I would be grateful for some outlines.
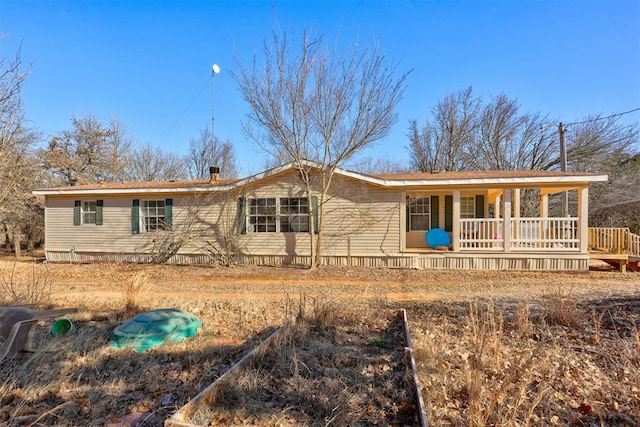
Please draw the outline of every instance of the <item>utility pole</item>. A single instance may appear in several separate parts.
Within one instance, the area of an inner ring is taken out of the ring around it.
[[[567,155],[565,137],[566,128],[563,122],[560,122],[558,126],[559,133],[560,153],[560,164],[562,173],[567,171]],[[568,192],[566,191],[562,193],[561,217],[568,217]]]

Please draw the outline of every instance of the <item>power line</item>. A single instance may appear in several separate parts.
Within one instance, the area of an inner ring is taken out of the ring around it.
[[[162,139],[159,144],[162,144],[175,128],[180,121],[191,107],[207,85],[208,85],[209,81],[209,77],[207,77],[206,81],[192,100],[176,121],[172,126],[167,133]]]
[[[613,114],[609,116],[603,117],[599,117],[592,119],[587,120],[578,122],[566,123],[564,124],[567,126],[572,125],[583,124],[607,119],[624,115],[638,111],[640,111],[640,107],[627,111],[619,113]]]

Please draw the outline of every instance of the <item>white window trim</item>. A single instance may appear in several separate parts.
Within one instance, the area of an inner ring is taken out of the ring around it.
[[[80,209],[80,225],[96,225],[97,219],[97,200],[81,200]],[[86,222],[85,215],[93,212],[93,222]],[[92,212],[86,209],[86,204],[90,204],[88,203],[93,203],[93,210]]]
[[[139,234],[148,233],[154,233],[166,230],[166,208],[165,199],[140,199],[139,212]],[[153,217],[158,218],[162,218],[162,222],[165,223],[165,227],[149,230],[147,229],[146,218],[151,216],[147,215],[148,211],[148,206],[146,207],[144,206],[150,202],[162,202],[165,215],[161,216],[157,215],[153,215]]]
[[[281,213],[281,199],[299,199],[307,201],[306,197],[293,197],[255,197],[247,198],[247,212],[245,220],[245,223],[247,234],[274,234],[281,233],[286,234],[305,233],[309,233],[309,225],[307,225],[307,229],[303,231],[281,231],[281,218],[287,215]],[[255,215],[251,213],[251,205],[254,200],[258,200],[261,199],[275,199],[275,214],[272,215],[275,219],[275,231],[254,231],[253,226],[250,219],[262,216],[271,216],[271,215]],[[305,214],[294,215],[300,217],[305,217],[307,220],[307,224],[310,220],[310,213]],[[309,212],[309,208],[307,205],[307,209]]]
[[[431,220],[431,213],[432,209],[431,204],[431,196],[414,195],[410,195],[408,199],[407,206],[408,211],[409,209],[409,224],[408,224],[410,232],[422,232],[430,230]],[[424,199],[428,200],[428,213],[411,213],[411,201],[417,199]],[[426,224],[426,229],[412,229],[412,216],[418,216],[427,215]]]
[[[476,195],[460,195],[460,219],[471,219],[476,218]],[[471,206],[471,211],[463,212],[463,206],[466,208]],[[463,200],[471,200],[471,203],[463,203]]]

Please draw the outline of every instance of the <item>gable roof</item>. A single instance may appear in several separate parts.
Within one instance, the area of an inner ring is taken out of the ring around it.
[[[527,170],[498,170],[419,173],[365,174],[337,168],[334,173],[375,185],[394,188],[405,187],[460,185],[491,185],[542,184],[554,183],[559,184],[569,184],[607,181],[608,175],[570,172]],[[100,194],[171,193],[221,191],[225,191],[298,169],[294,162],[241,179],[226,179],[214,181],[204,180],[139,182],[118,183],[114,182],[38,189],[33,191],[33,195],[79,195]],[[307,160],[303,166],[319,169],[319,164]]]

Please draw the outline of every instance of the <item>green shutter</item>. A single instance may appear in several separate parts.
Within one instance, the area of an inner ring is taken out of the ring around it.
[[[485,212],[484,199],[484,195],[476,195],[475,202],[475,217],[478,218],[483,218],[485,217],[484,212]]]
[[[173,203],[173,199],[166,199],[165,202],[165,223],[168,229],[170,230],[172,226],[172,215],[173,217],[172,211]]]
[[[103,225],[103,200],[97,200],[96,203],[96,220],[95,224],[98,225]]]
[[[449,196],[445,196],[445,231],[453,231],[453,197],[448,195]]]
[[[74,202],[73,221],[74,226],[79,226],[81,223],[81,201],[77,200]]]
[[[241,235],[242,234],[246,234],[247,230],[246,223],[246,213],[245,208],[246,204],[246,200],[244,197],[240,197],[237,202],[238,208],[238,229]]]
[[[431,229],[438,228],[439,226],[439,197],[437,196],[431,196],[430,201],[430,205],[431,225]]]
[[[137,198],[133,200],[132,209],[132,213],[131,217],[132,225],[131,223],[132,229],[132,234],[139,234],[140,230],[139,228],[140,224],[139,220],[140,212],[140,202]]]
[[[312,196],[311,199],[312,204],[312,208],[314,223],[314,232],[317,234],[319,231],[319,215],[320,215],[318,207],[318,200],[317,196]]]

